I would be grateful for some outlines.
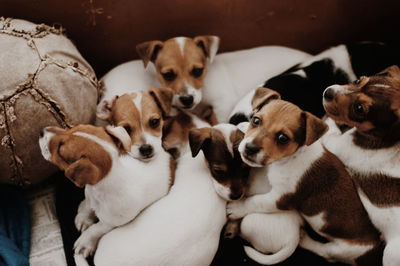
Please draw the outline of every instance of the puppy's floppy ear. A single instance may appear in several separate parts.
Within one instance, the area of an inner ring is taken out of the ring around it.
[[[154,99],[158,106],[161,110],[164,118],[165,117],[169,115],[171,109],[174,92],[169,88],[152,88],[148,90],[150,94]]]
[[[86,157],[82,157],[67,167],[65,171],[65,176],[73,182],[77,187],[83,188],[87,184],[95,185],[96,183],[100,181],[101,177],[101,172],[99,168],[95,165]]]
[[[252,103],[252,109],[254,110],[258,110],[263,106],[271,101],[271,100],[280,99],[280,97],[281,97],[279,93],[273,90],[266,88],[262,87],[258,87],[260,88],[257,88],[253,96]]]
[[[154,63],[157,57],[158,53],[162,48],[164,43],[158,40],[154,40],[156,41],[150,41],[142,43],[136,45],[136,50],[139,56],[142,60],[145,68],[147,67],[149,61],[153,62]]]
[[[189,142],[192,154],[192,157],[196,157],[201,149],[202,149],[205,143],[211,139],[211,128],[206,127],[208,128],[195,128],[190,130],[189,133]]]
[[[217,52],[219,47],[220,39],[218,36],[210,35],[205,35],[201,36],[198,36],[193,39],[197,46],[201,48],[206,56],[207,57],[209,58],[209,62],[212,63],[215,56]]]
[[[105,129],[108,134],[116,138],[126,152],[130,152],[131,150],[131,139],[124,127],[120,126],[115,127],[113,126],[107,125]]]
[[[310,113],[305,111],[303,111],[301,115],[305,125],[305,135],[304,144],[308,146],[312,144],[316,141],[323,136],[328,129],[328,126],[324,121]]]
[[[111,99],[103,99],[98,105],[96,111],[96,115],[99,119],[103,120],[107,120],[110,119],[112,110],[112,108],[114,101],[120,96],[115,96]]]

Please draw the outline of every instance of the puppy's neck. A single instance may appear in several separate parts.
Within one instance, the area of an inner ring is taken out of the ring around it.
[[[360,147],[364,149],[378,149],[387,148],[395,146],[399,143],[399,140],[390,138],[388,137],[382,137],[375,134],[373,132],[369,133],[359,132],[361,131],[356,130],[353,134],[353,141],[355,145]]]
[[[290,165],[297,164],[308,165],[312,164],[315,160],[319,158],[324,149],[323,144],[322,146],[321,140],[318,140],[312,144],[308,146],[305,145],[299,148],[296,152],[289,156],[281,159],[273,163],[273,165],[280,167],[289,167]]]

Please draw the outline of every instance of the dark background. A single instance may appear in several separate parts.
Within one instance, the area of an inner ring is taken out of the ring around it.
[[[221,46],[220,51],[224,52],[264,45],[284,45],[315,53],[335,44],[367,40],[372,41],[400,42],[399,15],[400,1],[395,0],[249,0],[49,0],[0,0],[0,15],[25,19],[38,23],[62,25],[66,30],[67,35],[73,40],[83,55],[93,66],[99,77],[115,65],[136,58],[135,45],[141,42],[156,39],[163,40],[177,36],[194,36],[204,34],[214,34],[221,37]]]

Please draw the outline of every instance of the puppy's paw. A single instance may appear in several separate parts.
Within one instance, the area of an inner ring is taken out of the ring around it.
[[[74,244],[74,248],[75,254],[80,254],[85,258],[89,256],[93,256],[97,247],[98,242],[98,238],[94,237],[90,234],[88,234],[84,232],[76,241]]]
[[[74,222],[77,230],[80,232],[82,232],[92,225],[97,222],[97,219],[94,214],[90,213],[78,213],[75,218]]]
[[[232,220],[236,220],[242,218],[246,215],[248,214],[247,208],[246,207],[245,200],[240,200],[236,201],[228,202],[227,207],[227,214],[228,218]]]

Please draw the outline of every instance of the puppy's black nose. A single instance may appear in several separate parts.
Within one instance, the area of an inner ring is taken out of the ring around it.
[[[193,100],[194,100],[192,95],[183,95],[179,97],[179,99],[181,102],[185,107],[189,107],[192,106],[193,102]]]
[[[45,132],[44,133],[44,129],[43,127],[40,131],[39,135],[41,136],[39,137],[43,137]]]
[[[147,157],[151,157],[151,156],[153,153],[153,147],[151,145],[147,144],[144,144],[140,146],[139,151],[141,155]]]
[[[327,88],[324,92],[323,94],[323,98],[327,101],[332,101],[334,98],[334,94],[335,96],[334,90],[332,88]]]
[[[247,143],[245,147],[245,153],[250,156],[257,154],[260,150],[260,147],[257,146],[251,143]]]
[[[237,200],[241,198],[242,194],[243,193],[231,193],[230,195],[230,199],[233,200]]]

